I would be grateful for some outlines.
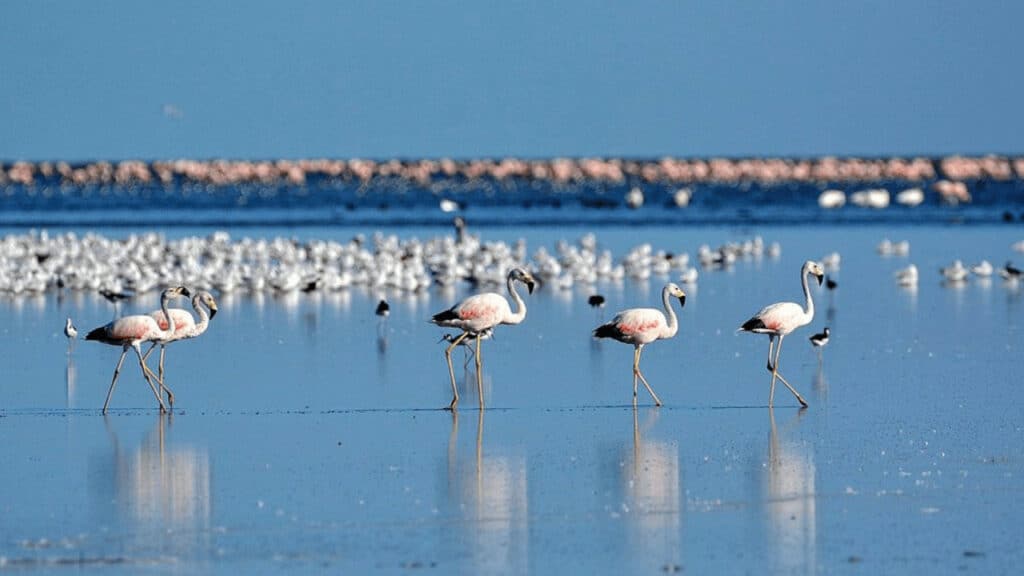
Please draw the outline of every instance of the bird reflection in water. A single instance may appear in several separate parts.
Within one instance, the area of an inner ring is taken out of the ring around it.
[[[66,391],[66,408],[74,408],[74,399],[76,387],[77,372],[73,356],[69,355],[67,358],[65,377]]]
[[[153,429],[148,432],[137,448],[128,451],[122,447],[109,419],[104,419],[113,445],[114,467],[114,492],[119,511],[131,525],[131,530],[140,540],[134,544],[141,548],[140,553],[151,552],[155,555],[177,557],[194,556],[199,550],[209,549],[211,505],[211,474],[209,458],[205,448],[178,444],[168,440],[167,428],[171,426],[173,415],[160,415]]]
[[[631,550],[643,551],[641,555],[657,563],[651,568],[674,572],[682,565],[681,534],[682,509],[680,504],[681,482],[678,448],[674,442],[644,440],[639,423],[638,410],[634,408],[632,448],[626,459],[628,465],[623,467],[621,480],[625,517],[628,522],[628,534]],[[650,410],[642,429],[649,432],[658,418],[658,411]]]
[[[484,425],[484,410],[478,411],[475,449],[472,463],[461,459],[458,446],[459,412],[452,412],[452,425],[447,454],[448,483],[462,514],[461,522],[471,542],[470,553],[475,573],[526,573],[530,564],[528,557],[528,489],[525,458],[521,456],[500,456],[485,454],[483,445]]]
[[[768,549],[772,564],[767,572],[774,573],[811,573],[816,571],[816,471],[812,454],[805,443],[786,439],[787,429],[791,429],[798,423],[805,411],[800,411],[780,433],[776,426],[773,410],[769,408],[770,428],[768,454],[767,478],[763,478],[768,526]]]

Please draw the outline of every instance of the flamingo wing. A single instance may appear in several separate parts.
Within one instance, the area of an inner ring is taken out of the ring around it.
[[[123,342],[135,340],[145,340],[160,332],[157,322],[152,317],[144,315],[133,315],[124,317],[93,330],[86,336],[86,340],[97,340],[109,342]]]
[[[645,344],[657,339],[667,327],[667,323],[663,313],[658,310],[650,308],[637,308],[620,312],[609,322],[595,329],[594,336],[600,338],[609,337],[627,343],[638,343]]]
[[[778,334],[787,334],[798,326],[797,322],[803,315],[803,308],[792,302],[774,303],[764,308],[741,326],[740,330],[757,333]]]
[[[173,317],[175,325],[175,337],[180,336],[195,328],[195,321],[191,313],[186,310],[178,308],[172,308],[167,311]],[[161,331],[166,330],[168,326],[167,320],[162,310],[157,310],[149,314],[157,323]]]
[[[497,293],[485,293],[469,297],[450,309],[435,315],[431,321],[442,326],[454,327],[473,332],[479,332],[500,324],[505,318],[511,314],[511,309],[506,299]]]

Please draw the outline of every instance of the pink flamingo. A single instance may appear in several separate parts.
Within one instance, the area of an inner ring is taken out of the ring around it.
[[[820,286],[824,277],[823,266],[819,263],[808,260],[801,268],[801,281],[806,303],[805,308],[796,303],[790,302],[775,303],[764,308],[742,325],[738,331],[769,335],[769,345],[767,369],[772,373],[769,401],[769,407],[773,407],[773,401],[776,379],[781,380],[794,395],[803,407],[809,406],[805,399],[777,372],[783,338],[797,328],[808,324],[813,320],[814,307],[807,280],[807,274],[814,274]],[[775,352],[774,363],[772,356],[775,336],[779,338],[778,348]]]
[[[169,338],[154,340],[143,357],[144,363],[148,358],[156,346],[160,345],[159,375],[154,375],[147,365],[145,369],[151,377],[157,378],[161,390],[166,392],[169,404],[173,408],[174,400],[174,393],[165,385],[164,370],[164,364],[166,345],[176,341],[194,338],[200,336],[206,331],[209,322],[216,314],[218,310],[217,305],[212,295],[206,291],[200,291],[192,295],[192,305],[200,320],[197,324],[192,316],[186,309],[174,308],[167,310],[174,321],[174,334]],[[158,324],[163,331],[170,326],[162,309],[149,314]]]
[[[642,350],[645,345],[660,339],[674,338],[678,330],[677,316],[669,301],[670,296],[678,298],[681,307],[685,306],[686,295],[680,287],[673,283],[669,283],[663,288],[662,295],[663,306],[669,319],[659,310],[651,308],[634,308],[619,312],[611,321],[600,326],[593,331],[593,335],[598,338],[612,338],[621,342],[634,345],[633,380],[633,404],[636,405],[638,380],[642,381],[657,405],[661,407],[662,403],[640,370],[639,365]]]
[[[468,297],[451,308],[433,316],[431,322],[444,327],[461,329],[463,333],[453,339],[445,351],[454,397],[447,409],[452,410],[456,408],[459,399],[451,356],[452,350],[470,335],[476,339],[475,358],[479,399],[479,406],[483,410],[484,404],[481,367],[482,363],[480,344],[484,334],[500,324],[519,324],[525,319],[527,310],[525,304],[515,289],[513,281],[523,282],[532,295],[536,281],[528,271],[518,267],[512,269],[507,276],[507,290],[516,305],[516,311],[513,312],[506,298],[496,293],[483,293]]]
[[[122,346],[122,354],[116,367],[103,409],[105,415],[124,359],[130,347],[134,349],[138,357],[143,375],[157,399],[162,412],[167,410],[160,395],[149,376],[140,348],[141,343],[170,337],[175,333],[174,319],[171,315],[167,330],[161,330],[156,320],[147,315],[133,315],[120,318],[105,325],[94,329],[87,334],[86,340],[93,340],[112,345]],[[183,295],[188,295],[187,289],[181,286],[164,290],[161,295],[161,308],[166,314],[168,303],[173,299]]]

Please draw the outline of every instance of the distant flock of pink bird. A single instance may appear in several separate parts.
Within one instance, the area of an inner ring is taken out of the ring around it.
[[[451,179],[504,181],[510,179],[549,181],[558,186],[587,181],[620,183],[630,180],[637,182],[678,184],[754,182],[762,183],[803,182],[876,182],[886,180],[917,182],[944,179],[956,182],[1024,178],[1024,157],[988,155],[979,157],[949,156],[936,159],[923,157],[861,158],[850,157],[790,158],[664,158],[649,160],[614,158],[574,158],[530,159],[508,158],[457,160],[452,159],[378,160],[363,159],[239,160],[195,160],[185,159],[147,162],[132,160],[114,162],[102,161],[79,164],[57,161],[0,163],[0,186],[11,184],[33,186],[41,180],[58,180],[62,184],[78,186],[119,186],[187,184],[221,186],[249,184],[302,186],[311,177],[368,183],[375,179],[399,179],[426,186],[437,180]]]

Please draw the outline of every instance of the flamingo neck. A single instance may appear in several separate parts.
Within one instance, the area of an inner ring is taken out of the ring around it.
[[[195,325],[192,331],[192,335],[195,336],[201,335],[208,328],[209,316],[204,305],[202,303],[198,296],[193,299],[192,305],[195,311],[200,320]]]
[[[666,285],[662,292],[663,305],[666,311],[667,323],[667,329],[664,335],[665,338],[670,338],[675,336],[678,330],[678,322],[676,314],[670,302],[670,294],[669,289]]]
[[[164,316],[167,320],[167,329],[162,332],[163,338],[173,338],[176,330],[174,318],[169,312],[168,307],[170,298],[164,294],[161,298],[161,310]]]
[[[806,323],[808,323],[813,319],[814,311],[814,305],[809,286],[808,279],[810,272],[806,264],[801,271],[801,278],[802,286],[805,298],[805,309],[804,314],[806,319]]]
[[[502,323],[509,324],[519,324],[525,319],[527,310],[524,302],[516,290],[514,284],[513,278],[510,276],[507,280],[507,289],[515,305],[515,309],[512,314],[505,319]]]

